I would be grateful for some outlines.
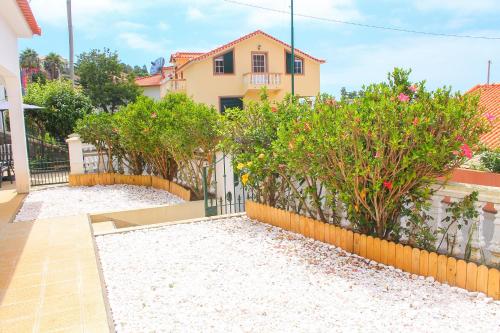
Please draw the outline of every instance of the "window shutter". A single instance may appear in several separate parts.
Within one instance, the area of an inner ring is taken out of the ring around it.
[[[234,73],[233,50],[223,55],[224,67],[224,73]]]
[[[287,74],[291,74],[292,72],[292,57],[291,53],[287,52],[286,53],[286,72]]]

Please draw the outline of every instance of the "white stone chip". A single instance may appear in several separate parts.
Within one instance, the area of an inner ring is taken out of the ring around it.
[[[99,254],[116,331],[123,332],[500,332],[500,304],[469,297],[430,280],[412,279],[400,271],[373,265],[328,245],[242,217],[235,217],[211,221],[175,225],[96,237]]]
[[[77,187],[61,186],[31,191],[25,199],[22,207],[13,222],[30,221],[37,219],[84,214],[89,213],[118,211],[151,207],[155,206],[180,204],[184,201],[178,197],[166,191],[143,186],[125,185],[98,185],[89,187]]]

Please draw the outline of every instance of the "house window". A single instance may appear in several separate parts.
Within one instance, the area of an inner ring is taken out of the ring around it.
[[[255,73],[262,73],[266,72],[266,55],[264,54],[253,54],[252,57],[252,72]]]
[[[304,74],[304,62],[302,58],[296,56],[295,54],[294,61],[294,73],[297,74]],[[291,74],[291,65],[292,59],[291,61],[292,56],[290,52],[286,52],[286,72],[287,74]]]
[[[303,74],[303,60],[299,58],[295,58],[295,64],[294,68],[295,72],[293,73],[299,74]]]
[[[224,62],[223,57],[217,57],[219,58],[215,58],[214,63],[215,61],[215,73],[218,74],[223,74],[224,72]]]
[[[234,72],[234,57],[233,59],[234,54],[233,51],[229,51],[229,52],[214,58],[214,73],[217,74],[233,74]]]

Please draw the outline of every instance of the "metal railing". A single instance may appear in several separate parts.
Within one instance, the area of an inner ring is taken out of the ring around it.
[[[68,181],[70,169],[69,160],[61,160],[59,161],[30,161],[30,165],[31,185],[35,186],[53,184],[60,184],[67,183]]]

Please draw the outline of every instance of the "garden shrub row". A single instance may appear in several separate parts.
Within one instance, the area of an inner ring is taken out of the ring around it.
[[[478,98],[451,92],[450,88],[446,87],[432,91],[427,90],[424,82],[413,83],[409,81],[410,71],[395,69],[388,77],[387,82],[366,86],[353,98],[343,98],[338,101],[327,95],[318,96],[314,101],[302,100],[289,96],[279,103],[270,102],[264,90],[260,102],[248,101],[243,110],[235,109],[227,110],[221,128],[221,149],[233,156],[235,168],[242,173],[241,178],[256,201],[313,217],[325,222],[339,224],[342,215],[352,223],[355,231],[397,242],[404,238],[409,245],[433,250],[438,237],[443,237],[442,230],[431,229],[429,200],[436,189],[436,178],[446,176],[470,157],[478,145],[480,135],[491,126],[478,106]],[[453,218],[443,222],[458,224],[458,229],[477,217],[471,196],[461,205],[453,207]],[[402,226],[401,219],[407,221]]]

